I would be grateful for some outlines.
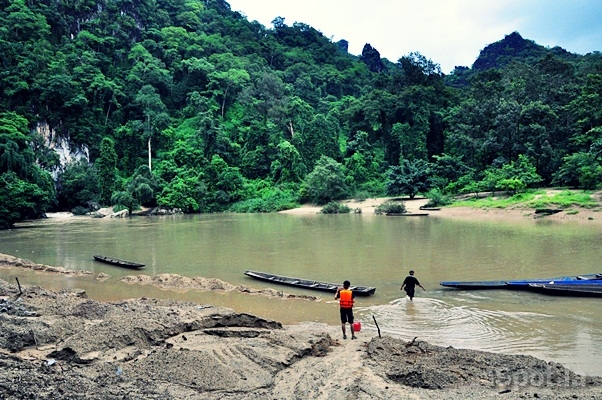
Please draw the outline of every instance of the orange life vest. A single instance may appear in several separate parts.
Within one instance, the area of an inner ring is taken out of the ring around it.
[[[341,289],[339,292],[340,307],[343,308],[352,308],[353,306],[354,301],[352,297],[352,291],[348,289]]]

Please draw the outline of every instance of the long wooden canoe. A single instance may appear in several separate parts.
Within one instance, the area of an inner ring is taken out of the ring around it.
[[[385,213],[386,216],[393,216],[410,217],[423,216],[427,216],[430,214],[426,213]]]
[[[313,280],[289,277],[285,276],[262,272],[248,270],[243,273],[252,278],[268,282],[296,287],[298,288],[323,291],[335,293],[341,285],[339,284],[323,282]],[[372,287],[358,286],[350,286],[350,289],[354,292],[356,296],[369,296],[375,293],[376,288]]]
[[[138,263],[111,257],[104,256],[98,255],[94,255],[93,258],[98,261],[109,264],[122,267],[136,269],[144,267],[145,264]]]

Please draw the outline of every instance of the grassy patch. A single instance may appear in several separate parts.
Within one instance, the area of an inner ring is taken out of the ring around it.
[[[485,208],[502,209],[520,206],[527,208],[541,209],[552,208],[566,209],[572,207],[594,208],[600,205],[593,199],[590,192],[584,191],[574,191],[566,190],[555,193],[550,193],[543,190],[536,190],[518,194],[511,196],[491,196],[484,198],[474,198],[466,200],[453,202],[452,206],[466,206],[476,208]],[[576,214],[579,210],[573,210]]]
[[[582,191],[576,192],[567,190],[551,195],[546,194],[527,203],[528,207],[539,208],[550,208],[555,207],[564,209],[573,206],[579,206],[585,208],[593,208],[599,205],[594,199],[593,200],[589,192]]]

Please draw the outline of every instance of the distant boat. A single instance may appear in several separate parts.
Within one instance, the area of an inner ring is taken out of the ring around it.
[[[430,214],[426,213],[387,213],[384,215],[389,216],[398,216],[405,217],[422,216],[427,216]]]
[[[109,264],[127,268],[136,269],[144,267],[145,264],[138,263],[130,261],[115,258],[98,255],[94,255],[93,258],[98,261]]]
[[[480,281],[448,281],[440,282],[440,285],[447,287],[451,287],[459,289],[529,289],[531,284],[548,285],[558,284],[569,285],[580,285],[584,283],[588,283],[594,285],[602,285],[602,273],[596,273],[598,274],[593,274],[574,276],[563,276],[554,278],[538,279],[512,280]]]
[[[439,211],[442,209],[439,207],[428,207],[422,206],[418,209],[425,211]]]
[[[311,280],[284,276],[262,272],[248,270],[243,273],[252,278],[264,281],[306,289],[323,291],[335,293],[341,285],[332,283],[322,282]],[[375,293],[376,288],[372,287],[358,286],[350,286],[350,289],[354,292],[356,296],[369,296]]]

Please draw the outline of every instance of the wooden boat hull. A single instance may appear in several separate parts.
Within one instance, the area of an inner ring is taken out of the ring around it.
[[[387,213],[384,215],[389,216],[410,217],[421,216],[427,216],[430,214],[426,213]]]
[[[252,278],[268,282],[296,287],[304,289],[315,290],[335,293],[341,285],[332,283],[290,277],[255,271],[248,270],[243,273]],[[358,286],[351,286],[350,289],[354,292],[356,296],[369,296],[375,293],[376,288],[372,287]]]
[[[138,263],[130,261],[104,256],[98,255],[94,255],[93,258],[98,261],[112,265],[133,269],[137,269],[141,268],[145,266],[145,264]]]
[[[596,274],[592,274],[576,276],[566,276],[553,278],[541,279],[512,280],[502,281],[448,281],[440,282],[440,286],[450,287],[460,289],[515,289],[513,290],[529,289],[529,284],[549,284],[552,282],[566,284],[581,284],[585,283],[600,282],[602,285],[602,274],[598,273]]]
[[[463,281],[465,282],[457,281],[444,281],[439,283],[441,286],[454,288],[461,289],[498,289],[507,287],[506,281]]]
[[[570,284],[567,285],[563,284],[529,284],[529,290],[550,295],[567,296],[592,297],[602,297],[602,283],[598,284],[576,284],[578,285]]]

